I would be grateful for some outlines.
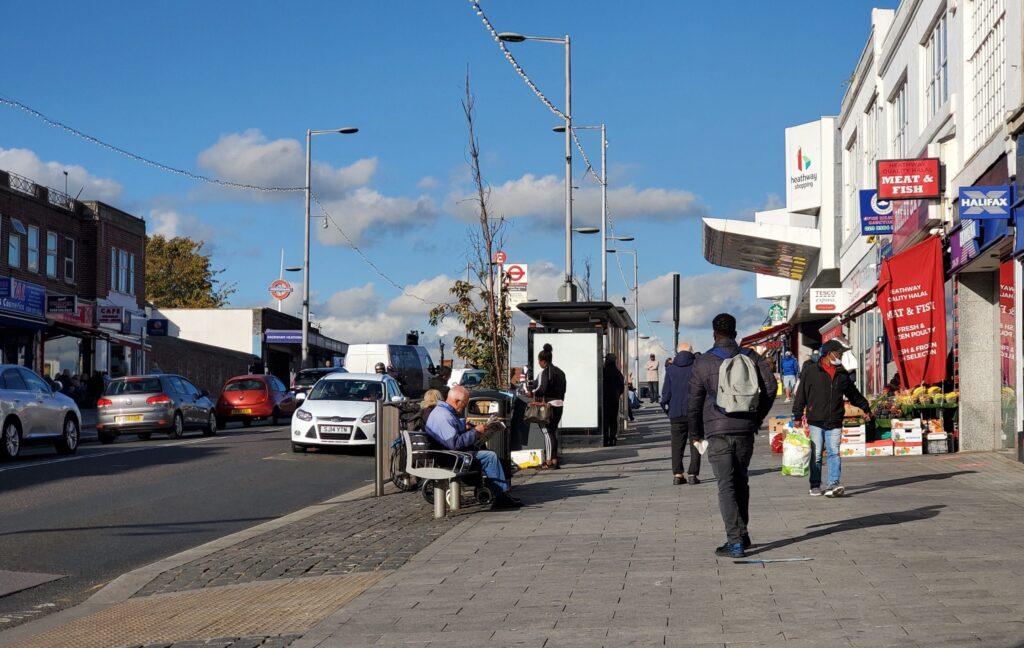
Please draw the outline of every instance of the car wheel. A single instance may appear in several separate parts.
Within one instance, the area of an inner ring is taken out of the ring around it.
[[[292,443],[292,451],[296,453],[304,453],[308,450],[307,446],[295,443]]]
[[[136,435],[138,439],[143,440],[149,440],[151,437],[151,432],[140,432]]]
[[[110,444],[114,443],[117,437],[117,434],[103,431],[98,431],[98,438],[102,444]]]
[[[184,425],[182,415],[179,413],[175,413],[172,426],[168,433],[170,438],[181,439],[184,433]]]
[[[213,436],[217,434],[218,430],[218,426],[217,417],[211,412],[208,416],[208,422],[201,432],[205,436]]]
[[[14,459],[19,455],[21,447],[21,432],[20,425],[17,420],[12,418],[7,421],[3,426],[2,437],[0,444],[0,456],[5,459]]]
[[[79,438],[80,432],[78,423],[74,416],[68,414],[65,418],[61,438],[55,442],[55,447],[58,453],[63,454],[71,454],[75,452],[79,444]]]

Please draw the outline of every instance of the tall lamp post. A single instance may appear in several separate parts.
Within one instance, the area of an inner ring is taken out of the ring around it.
[[[576,291],[573,279],[572,238],[572,122],[571,113],[571,47],[569,34],[561,38],[555,37],[529,36],[511,32],[502,32],[497,36],[501,41],[509,43],[520,43],[526,41],[536,41],[563,45],[565,54],[565,106],[564,110],[565,160],[565,278],[560,297],[562,302],[576,302]]]
[[[316,130],[307,129],[306,134],[305,196],[304,250],[303,271],[303,283],[301,355],[301,368],[307,368],[309,359],[309,346],[308,342],[309,328],[310,272],[310,250],[311,188],[310,184],[311,172],[311,139],[313,135],[332,134],[355,134],[359,129],[351,126],[338,129]]]
[[[601,136],[601,216],[600,222],[601,244],[602,251],[607,247],[607,171],[606,156],[607,144],[605,123],[592,126],[575,126],[575,130],[600,130]],[[606,255],[602,254],[601,265],[601,289],[602,301],[607,301],[607,270]],[[556,133],[565,131],[565,126],[558,126],[553,129]]]
[[[639,310],[638,306],[639,298],[638,269],[638,252],[635,250],[625,250],[609,249],[605,252],[609,254],[632,254],[634,262],[634,312],[635,334],[635,372],[634,376],[636,381],[635,386],[639,385],[640,358],[639,343],[640,339],[639,330]]]
[[[575,232],[583,234],[601,233],[602,245],[602,249],[605,249],[608,241],[625,242],[630,242],[636,239],[632,236],[608,236],[604,227],[605,223],[602,221],[602,228],[583,227],[575,228]],[[602,254],[602,300],[607,302],[606,260],[606,255]]]

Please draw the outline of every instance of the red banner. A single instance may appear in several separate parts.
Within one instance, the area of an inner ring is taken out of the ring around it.
[[[1001,379],[1002,387],[1013,390],[1015,386],[1016,335],[1015,328],[1015,290],[1014,261],[1010,260],[1002,263],[999,270],[1000,341],[1001,371]]]
[[[933,236],[882,263],[877,302],[882,315],[891,351],[904,387],[942,382],[946,376],[946,326],[943,252],[940,237]]]

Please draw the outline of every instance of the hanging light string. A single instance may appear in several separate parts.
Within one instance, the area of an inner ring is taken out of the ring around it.
[[[178,175],[193,180],[232,189],[250,190],[254,191],[290,193],[305,191],[303,186],[285,187],[265,186],[228,181],[199,174],[162,163],[124,149],[95,137],[48,116],[39,111],[16,100],[0,96],[0,105],[5,105],[22,111],[42,121],[52,127],[130,159],[162,171]]]

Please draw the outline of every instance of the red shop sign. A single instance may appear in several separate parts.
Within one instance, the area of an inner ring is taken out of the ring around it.
[[[883,160],[877,161],[877,182],[878,200],[903,200],[921,198],[939,198],[941,193],[940,188],[940,162],[938,158],[919,158],[915,159]]]
[[[946,325],[943,253],[940,237],[933,236],[883,262],[879,284],[877,303],[882,315],[890,347],[904,387],[942,382],[946,376]]]

